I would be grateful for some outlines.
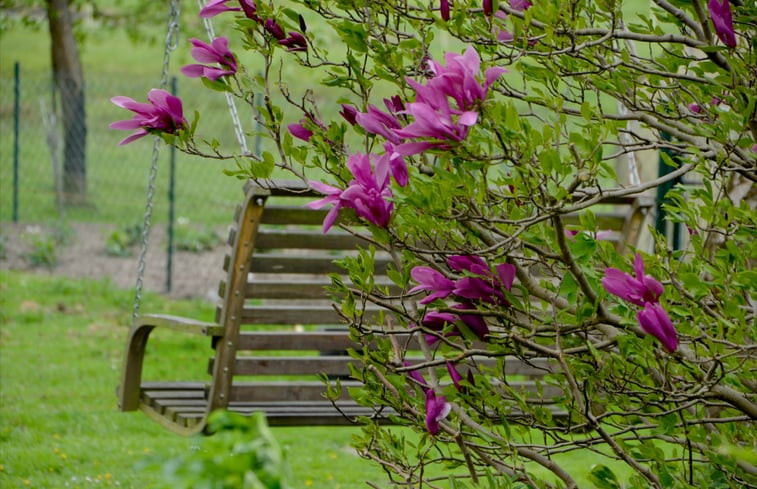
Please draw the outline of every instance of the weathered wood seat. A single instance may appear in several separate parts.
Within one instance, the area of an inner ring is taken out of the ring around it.
[[[165,315],[141,315],[130,329],[121,382],[118,392],[120,409],[124,411],[141,410],[163,425],[178,433],[189,434],[203,431],[208,414],[223,407],[240,413],[265,412],[271,425],[348,425],[355,416],[375,416],[388,421],[388,411],[360,406],[348,396],[347,387],[358,385],[356,380],[349,380],[349,363],[355,361],[345,352],[358,346],[352,341],[339,313],[332,306],[324,288],[332,282],[328,274],[342,272],[333,260],[354,252],[364,241],[359,237],[334,229],[324,236],[320,228],[326,210],[310,210],[302,205],[317,195],[300,185],[287,184],[265,189],[248,183],[243,204],[238,210],[229,238],[230,251],[224,262],[225,278],[219,288],[220,301],[215,322],[207,323]],[[142,380],[142,367],[149,336],[156,327],[208,337],[210,359],[207,378],[183,382],[147,382]],[[598,217],[603,229],[616,229],[625,240],[636,241],[643,219],[638,218],[645,210],[634,198],[616,204],[628,204],[630,211],[621,209],[610,217]],[[505,362],[507,372],[525,380],[511,383],[510,388],[535,390],[531,377],[544,375],[550,371],[540,359],[526,364],[514,358]],[[342,378],[342,397],[335,404],[324,397],[323,375]],[[388,257],[376,256],[376,274],[385,273]],[[388,282],[386,277],[378,276],[376,280]]]

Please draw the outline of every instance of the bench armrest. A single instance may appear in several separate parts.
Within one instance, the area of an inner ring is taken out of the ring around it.
[[[118,391],[119,410],[124,411],[131,411],[139,409],[141,377],[145,351],[149,336],[153,329],[157,327],[204,336],[219,336],[223,334],[223,327],[215,323],[207,323],[177,316],[165,315],[140,315],[130,329],[127,341],[127,345],[122,372],[122,381]]]

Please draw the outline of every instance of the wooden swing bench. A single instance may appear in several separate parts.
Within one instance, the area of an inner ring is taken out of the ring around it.
[[[281,182],[270,188],[262,188],[249,182],[246,186],[244,203],[238,208],[229,238],[230,250],[222,265],[227,277],[220,283],[216,321],[212,323],[165,315],[140,315],[130,329],[118,397],[121,411],[141,410],[171,431],[186,435],[205,431],[207,416],[216,409],[226,409],[244,414],[262,410],[271,425],[349,425],[356,416],[373,416],[389,423],[388,412],[360,406],[349,397],[347,388],[360,385],[356,380],[349,380],[351,358],[346,351],[359,347],[350,338],[341,316],[332,306],[324,288],[332,283],[329,274],[343,272],[333,261],[366,243],[356,236],[335,229],[324,235],[319,228],[327,211],[307,209],[303,204],[319,196],[300,184]],[[142,370],[149,334],[158,328],[208,337],[210,360],[207,378],[184,382],[142,381]],[[620,243],[636,243],[647,211],[653,203],[635,198],[613,200],[613,212],[596,215],[600,228],[617,230]],[[513,357],[505,362],[507,375],[518,375],[527,380],[514,383],[529,391],[536,391],[535,379],[551,371],[544,358],[525,363]],[[342,396],[335,404],[325,397],[324,376],[341,378]],[[388,259],[376,256],[376,274],[385,273]],[[264,329],[262,325],[277,326],[277,330]],[[377,280],[389,283],[387,278],[377,276]]]

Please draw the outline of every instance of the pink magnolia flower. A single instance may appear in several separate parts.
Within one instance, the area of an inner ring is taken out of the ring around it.
[[[194,59],[202,63],[218,63],[221,67],[210,66],[199,64],[193,64],[187,65],[181,68],[181,72],[186,76],[191,77],[204,77],[214,81],[223,76],[234,75],[237,71],[237,62],[235,57],[228,47],[228,39],[225,37],[217,37],[209,44],[195,38],[189,39],[193,46],[191,54]]]
[[[147,97],[149,103],[139,103],[128,97],[122,96],[113,97],[111,101],[116,105],[136,113],[132,119],[114,122],[109,127],[113,129],[130,130],[139,129],[118,144],[125,145],[152,132],[162,132],[170,134],[174,134],[187,127],[187,122],[183,115],[182,101],[177,97],[172,95],[164,90],[151,89]]]
[[[651,335],[658,339],[666,350],[673,352],[677,349],[678,341],[677,333],[669,317],[660,304],[647,302],[644,306],[644,309],[637,313],[637,318],[641,327],[646,333]]]
[[[443,395],[438,395],[430,387],[426,392],[425,410],[426,418],[425,422],[428,430],[432,435],[436,435],[440,430],[440,423],[448,416],[451,411],[451,404],[448,403]]]
[[[733,24],[731,10],[729,0],[710,0],[708,3],[708,9],[718,37],[725,45],[731,48],[735,48],[737,44]]]
[[[323,233],[327,232],[334,223],[341,207],[348,207],[354,209],[357,215],[380,227],[387,227],[393,210],[392,194],[389,188],[389,157],[371,158],[376,155],[356,153],[349,157],[347,165],[354,177],[347,189],[343,190],[321,183],[311,182],[311,186],[318,191],[326,195],[323,199],[309,203],[308,207],[317,209],[327,204],[333,204],[333,207],[324,220],[323,227]],[[375,169],[371,163],[371,159],[376,159]]]
[[[436,270],[427,266],[416,266],[411,271],[411,277],[419,284],[408,291],[409,295],[421,291],[427,291],[432,292],[418,303],[422,304],[427,304],[437,299],[443,299],[452,294],[454,287],[454,282],[446,277]]]
[[[644,263],[641,255],[637,253],[635,256],[634,265],[636,277],[630,275],[612,267],[606,269],[604,277],[602,279],[602,284],[608,292],[638,306],[643,306],[647,303],[656,303],[659,297],[663,292],[663,287],[661,283],[649,275],[644,275]]]
[[[690,103],[688,106],[689,110],[692,112],[696,113],[700,113],[701,111],[699,104],[695,103]]]
[[[752,152],[756,153],[757,155],[757,143],[752,146]]]

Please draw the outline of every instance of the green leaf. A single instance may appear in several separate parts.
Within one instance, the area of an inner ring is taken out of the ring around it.
[[[596,487],[600,489],[621,489],[621,486],[617,478],[610,468],[604,465],[599,464],[593,466],[587,478]]]

